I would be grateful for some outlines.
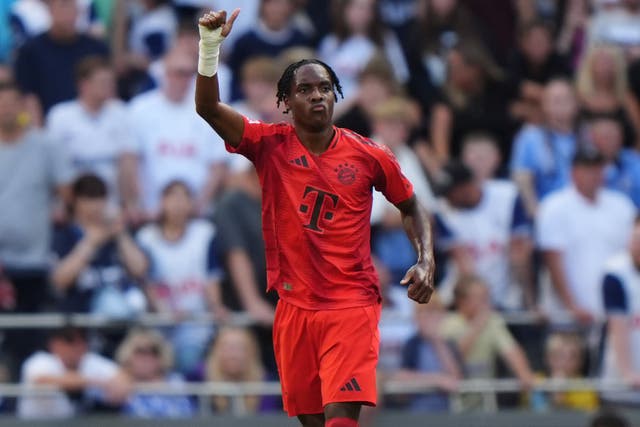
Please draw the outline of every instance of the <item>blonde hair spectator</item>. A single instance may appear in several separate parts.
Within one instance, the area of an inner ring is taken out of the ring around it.
[[[152,330],[135,328],[129,332],[119,347],[116,353],[116,360],[125,371],[129,371],[131,367],[131,361],[136,352],[140,349],[154,349],[160,359],[160,367],[163,373],[157,373],[160,375],[169,371],[172,369],[174,360],[173,350],[159,332]]]
[[[599,45],[590,49],[581,61],[577,74],[576,81],[577,91],[582,101],[597,94],[599,89],[597,79],[602,78],[608,78],[613,80],[610,83],[605,81],[599,83],[604,85],[608,83],[617,101],[621,103],[625,101],[628,87],[626,71],[626,62],[622,50],[614,46]]]
[[[261,362],[260,350],[256,339],[248,329],[237,327],[225,327],[220,330],[211,350],[206,362],[206,380],[211,381],[234,382],[259,382],[264,380],[265,370]],[[230,408],[230,399],[223,396],[213,396],[212,403],[216,412],[227,412]],[[247,413],[255,413],[259,409],[260,397],[256,396],[245,396],[244,403]]]

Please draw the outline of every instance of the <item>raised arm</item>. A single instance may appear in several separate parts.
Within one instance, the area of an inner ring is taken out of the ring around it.
[[[434,278],[435,264],[433,252],[433,247],[431,227],[428,214],[424,208],[423,208],[414,196],[409,199],[396,205],[401,212],[403,227],[418,256],[417,263],[409,269],[401,282],[402,285],[408,285],[408,296],[412,299],[419,303],[428,303],[434,290]]]
[[[226,11],[210,12],[205,14],[199,21],[199,28],[200,36],[198,73],[196,81],[195,102],[197,112],[220,136],[226,142],[233,147],[237,147],[240,143],[244,129],[244,121],[242,116],[226,104],[219,101],[219,86],[217,74],[219,52],[221,43],[231,30],[234,22],[241,10],[235,9],[227,22]]]

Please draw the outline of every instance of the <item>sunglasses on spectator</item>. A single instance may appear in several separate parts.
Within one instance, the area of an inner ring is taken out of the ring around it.
[[[135,348],[134,351],[135,354],[159,356],[160,352],[159,348],[156,346],[141,346]]]

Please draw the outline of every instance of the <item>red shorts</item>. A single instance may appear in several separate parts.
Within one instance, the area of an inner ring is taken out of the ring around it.
[[[274,328],[274,349],[282,387],[284,408],[290,416],[323,413],[324,406],[330,403],[341,402],[360,402],[365,405],[375,406],[377,401],[376,382],[376,369],[379,352],[379,336],[378,325],[381,307],[379,304],[354,308],[316,311],[303,309],[286,302],[281,299],[278,303],[275,315]]]

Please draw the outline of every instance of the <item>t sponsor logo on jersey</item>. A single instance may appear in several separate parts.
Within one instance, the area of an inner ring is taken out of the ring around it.
[[[303,200],[310,199],[311,204],[301,204],[299,210],[302,214],[308,214],[311,208],[311,216],[308,224],[304,225],[305,228],[321,233],[325,232],[320,226],[321,220],[328,221],[333,220],[335,212],[329,209],[335,209],[338,203],[339,197],[336,195],[323,190],[308,186],[304,189]]]
[[[354,183],[356,179],[358,170],[353,164],[343,163],[345,164],[341,164],[333,170],[338,173],[337,174],[338,179],[341,183],[346,185],[350,185]]]

